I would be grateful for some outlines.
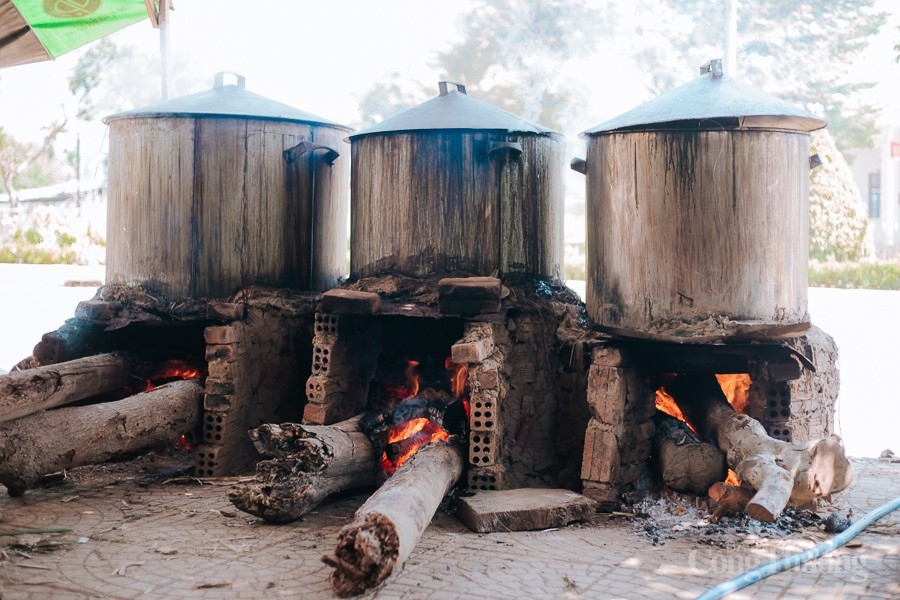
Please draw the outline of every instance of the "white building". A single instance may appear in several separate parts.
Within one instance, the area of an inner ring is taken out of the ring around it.
[[[874,148],[865,150],[853,150],[852,154],[854,158],[851,167],[855,181],[868,210],[870,231],[878,258],[885,259],[900,259],[900,125],[886,125],[881,128]]]

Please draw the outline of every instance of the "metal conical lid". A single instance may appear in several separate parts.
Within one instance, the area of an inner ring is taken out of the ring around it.
[[[477,130],[504,130],[510,132],[522,132],[544,134],[552,134],[556,132],[518,117],[496,107],[468,96],[463,84],[450,81],[439,81],[440,95],[399,114],[384,120],[380,123],[351,135],[350,139],[372,134],[411,131],[452,129]],[[456,86],[457,90],[448,90],[447,83]]]
[[[339,124],[251,92],[245,90],[245,77],[235,74],[236,84],[224,85],[224,72],[215,74],[214,85],[212,90],[162,102],[109,116],[103,119],[105,124],[118,119],[136,118],[169,117],[173,116],[188,117],[233,117],[297,122],[325,125],[352,131],[352,128]]]
[[[721,59],[716,59],[702,66],[700,77],[616,117],[585,131],[582,136],[629,129],[650,129],[652,125],[679,122],[695,122],[695,126],[704,127],[773,128],[808,132],[826,127],[826,122],[805,110],[794,106],[757,89],[740,83],[725,76],[722,70]]]

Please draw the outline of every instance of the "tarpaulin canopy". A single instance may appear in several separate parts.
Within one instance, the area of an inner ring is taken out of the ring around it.
[[[145,0],[0,0],[0,68],[52,59],[93,41],[102,38],[139,21],[150,18],[156,23],[158,2]]]

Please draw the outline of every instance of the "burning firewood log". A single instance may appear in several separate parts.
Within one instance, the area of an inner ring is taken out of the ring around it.
[[[7,421],[125,387],[133,365],[129,357],[121,354],[102,354],[15,372],[0,376],[0,422]]]
[[[737,474],[744,484],[756,491],[747,504],[746,511],[753,518],[762,521],[772,521],[779,516],[788,503],[799,505],[847,488],[852,480],[852,468],[846,457],[839,438],[835,436],[800,444],[789,443],[769,437],[761,423],[747,415],[737,413],[729,404],[714,376],[692,374],[676,377],[666,388],[687,418],[707,440],[714,440],[726,454],[728,464]]]
[[[238,509],[273,523],[286,523],[302,517],[329,497],[342,491],[374,486],[378,477],[377,456],[367,436],[359,431],[359,417],[329,426],[303,425],[291,423],[265,424],[249,432],[259,453],[275,458],[257,463],[255,482],[237,484],[228,493],[229,499]]]
[[[463,449],[453,442],[427,445],[406,462],[357,510],[354,520],[340,531],[335,552],[322,557],[322,561],[336,569],[329,577],[332,588],[338,596],[357,595],[378,586],[403,565],[434,516],[442,499],[461,476],[464,465]]]
[[[709,497],[712,502],[712,522],[716,523],[720,520],[722,516],[737,514],[746,510],[747,506],[755,493],[746,487],[733,485],[725,482],[718,482],[709,487],[708,493]]]
[[[12,497],[21,495],[45,475],[78,466],[105,462],[117,456],[152,448],[175,444],[183,434],[188,433],[198,425],[204,389],[197,381],[176,381],[118,401],[78,407],[66,407],[31,415],[0,425],[0,483],[4,484]]]
[[[671,488],[677,491],[698,494],[705,494],[711,485],[724,479],[727,471],[724,453],[716,447],[700,440],[685,422],[659,411],[653,420],[656,426],[653,441],[653,451],[662,481]]]

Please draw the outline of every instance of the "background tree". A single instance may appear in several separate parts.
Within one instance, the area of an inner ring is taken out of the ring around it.
[[[737,64],[730,67],[736,77],[787,101],[804,107],[825,118],[839,150],[871,147],[878,109],[872,104],[861,100],[860,94],[875,84],[853,80],[850,68],[887,20],[886,14],[875,9],[875,0],[737,0]],[[725,48],[729,14],[722,0],[638,0],[638,11],[647,14],[652,10],[667,17],[663,20],[634,19],[634,31],[644,46],[634,54],[637,63],[648,75],[648,88],[656,95],[688,79],[704,61],[721,56]]]
[[[469,12],[460,17],[461,38],[445,51],[436,54],[433,64],[442,78],[461,81],[474,97],[529,120],[561,131],[570,123],[580,102],[584,100],[579,82],[567,75],[563,65],[573,56],[592,52],[605,22],[604,15],[583,0],[478,0]],[[434,82],[426,86],[404,80],[396,73],[366,94],[360,105],[365,123],[378,121],[377,116],[389,116],[435,94]]]
[[[19,200],[17,186],[21,178],[29,173],[29,169],[37,165],[43,160],[52,157],[54,140],[65,130],[67,120],[63,118],[50,124],[44,128],[45,135],[41,143],[34,144],[20,141],[7,132],[4,128],[0,126],[0,178],[8,195],[10,208],[17,208]],[[42,176],[48,171],[43,170],[30,173],[32,180],[36,180],[46,183],[46,178]]]
[[[819,156],[823,163],[810,171],[810,259],[822,261],[857,261],[866,257],[869,253],[866,237],[868,220],[866,207],[853,180],[852,173],[846,161],[837,149],[830,133],[826,129],[812,133],[810,152]]]
[[[148,74],[147,64],[159,60],[158,57],[141,55],[131,47],[118,44],[110,38],[104,38],[90,46],[80,57],[69,79],[69,90],[77,102],[77,118],[84,121],[89,121],[139,106],[146,105],[159,100],[159,90],[154,82],[148,82]]]

